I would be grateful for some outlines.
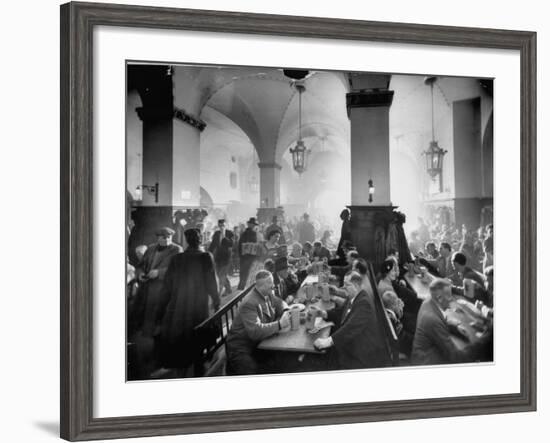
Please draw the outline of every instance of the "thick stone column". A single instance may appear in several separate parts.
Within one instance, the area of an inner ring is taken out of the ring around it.
[[[172,196],[172,206],[179,208],[191,208],[200,206],[200,133],[205,125],[201,122],[195,119],[187,121],[184,118],[191,118],[184,111],[176,109],[174,113],[173,128],[173,149]]]
[[[375,189],[372,204],[381,205],[391,205],[390,192],[390,164],[389,141],[389,110],[393,97],[393,91],[385,90],[374,90],[366,92],[352,92],[347,95],[347,103],[351,126],[351,155],[352,205],[369,205],[368,181],[372,179]]]
[[[140,244],[148,244],[155,241],[155,230],[162,226],[171,226],[173,222],[173,214],[176,209],[198,208],[200,204],[200,132],[207,126],[200,119],[177,105],[177,82],[182,80],[176,78],[167,67],[145,67],[129,69],[129,81],[139,90],[143,105],[135,110],[142,122],[143,155],[142,160],[142,185],[153,187],[158,183],[158,197],[146,189],[142,189],[142,199],[135,207],[133,214],[135,226],[129,241],[130,249]]]
[[[257,215],[260,223],[265,222],[270,222],[272,216],[276,215],[281,216],[280,203],[280,172],[282,168],[277,162],[259,162],[258,165],[260,169],[260,206]]]
[[[389,113],[389,109],[393,98],[393,91],[388,90],[390,75],[351,74],[350,81],[353,91],[347,94],[347,105],[351,126],[351,184],[352,188],[351,203],[351,222],[352,240],[361,255],[378,266],[385,257],[389,248],[396,244],[396,215],[391,204],[390,191]],[[375,190],[371,203],[369,201],[369,180],[372,180]]]

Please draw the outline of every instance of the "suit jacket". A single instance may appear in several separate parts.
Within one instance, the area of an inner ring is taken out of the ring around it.
[[[353,369],[389,366],[391,362],[386,346],[386,342],[382,321],[377,314],[374,303],[374,299],[363,290],[355,297],[352,303],[348,300],[341,310],[328,311],[328,319],[335,322],[336,326],[335,332],[331,335],[334,345],[334,349],[339,369]]]
[[[143,333],[148,336],[152,336],[155,325],[155,320],[161,297],[161,292],[163,287],[165,275],[173,257],[182,251],[179,245],[173,244],[159,251],[158,243],[149,246],[137,270],[137,277],[145,275],[152,270],[157,269],[159,273],[157,278],[140,283],[140,287],[135,305],[134,304],[132,315],[132,322],[138,330],[141,328]]]
[[[252,353],[260,341],[278,332],[279,328],[278,320],[281,316],[285,306],[282,300],[274,296],[269,297],[268,301],[254,288],[251,292],[247,294],[239,307],[238,313],[233,322],[226,339],[227,351],[230,358],[232,354],[241,353]]]
[[[222,239],[220,230],[216,230],[213,235],[210,244],[208,248],[208,251],[212,253],[215,257],[216,250],[220,247],[221,243],[221,239]]]
[[[454,344],[450,337],[451,333],[443,315],[436,302],[428,297],[423,303],[419,311],[411,358],[411,363],[419,365],[429,365],[455,363],[467,360],[468,354],[464,351],[458,349]]]

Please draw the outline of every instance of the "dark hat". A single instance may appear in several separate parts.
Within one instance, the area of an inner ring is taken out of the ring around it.
[[[225,219],[218,219],[218,224],[223,223],[227,222],[226,221]]]
[[[288,269],[288,261],[287,257],[280,257],[275,260],[275,272],[283,270]]]
[[[394,260],[392,259],[387,259],[389,260],[385,260],[382,264],[380,270],[382,274],[386,274],[390,272],[394,267],[396,264]]]
[[[252,224],[257,225],[259,224],[256,219],[255,217],[250,217],[248,221],[247,220],[247,224]]]
[[[175,232],[175,231],[168,227],[162,227],[155,232],[156,236],[173,236]]]

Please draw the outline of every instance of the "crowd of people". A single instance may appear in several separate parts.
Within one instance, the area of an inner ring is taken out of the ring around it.
[[[334,324],[330,337],[316,339],[314,346],[327,354],[327,369],[347,369],[389,366],[399,364],[436,364],[490,359],[490,335],[459,350],[451,339],[452,334],[460,333],[460,326],[447,320],[445,312],[455,295],[467,296],[492,315],[493,299],[492,277],[493,231],[491,224],[474,232],[462,227],[460,239],[456,227],[430,226],[423,221],[410,238],[411,257],[400,258],[397,250],[390,250],[374,276],[369,270],[370,265],[358,252],[351,239],[350,212],[346,209],[339,215],[342,221],[339,242],[334,242],[330,230],[319,230],[306,213],[295,223],[287,223],[275,215],[269,224],[260,224],[255,217],[249,218],[243,226],[228,227],[225,218],[219,218],[214,230],[198,226],[187,228],[178,237],[179,220],[171,227],[161,227],[156,233],[157,243],[136,247],[134,264],[128,263],[128,295],[129,379],[193,376],[193,365],[200,345],[193,329],[219,309],[222,303],[246,288],[252,287],[240,305],[227,336],[227,374],[255,374],[272,371],[271,363],[256,348],[263,339],[290,328],[289,304],[303,301],[299,289],[309,274],[327,282],[334,309],[319,309],[318,316]],[[423,302],[405,281],[404,274],[423,266],[436,277],[430,286],[431,297]]]

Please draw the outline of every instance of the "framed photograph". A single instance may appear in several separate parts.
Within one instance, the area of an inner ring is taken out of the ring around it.
[[[532,32],[69,2],[61,7],[61,437],[71,441],[529,411],[536,410],[536,34]]]

